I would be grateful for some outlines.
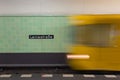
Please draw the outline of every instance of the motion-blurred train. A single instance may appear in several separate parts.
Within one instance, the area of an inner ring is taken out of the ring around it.
[[[39,67],[40,66],[64,66],[69,65],[72,69],[79,70],[111,70],[120,71],[120,15],[115,14],[108,14],[102,15],[96,14],[98,15],[86,15],[64,16],[0,16],[0,67],[23,67],[27,66],[27,67],[31,66],[31,67],[35,66]]]
[[[120,71],[120,15],[104,14],[106,15],[78,15],[70,17],[71,22],[74,28],[75,28],[74,32],[75,30],[74,36],[75,36],[73,45],[71,45],[70,51],[68,55],[67,56],[69,65],[74,69],[79,70],[111,70]]]

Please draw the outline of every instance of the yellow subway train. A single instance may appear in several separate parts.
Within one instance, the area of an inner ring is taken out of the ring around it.
[[[67,53],[67,57],[69,65],[72,69],[79,70],[109,70],[120,71],[120,15],[118,14],[96,14],[92,15],[78,15],[72,16],[69,18],[71,22],[71,23],[75,30],[75,35],[74,33],[75,39],[74,37],[74,42],[69,49],[70,51],[68,55]]]

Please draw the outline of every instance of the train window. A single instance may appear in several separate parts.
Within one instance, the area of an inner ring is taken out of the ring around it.
[[[113,34],[114,30],[113,29],[113,25],[107,24],[96,24],[92,25],[88,25],[80,26],[78,28],[78,26],[74,29],[76,29],[75,33],[76,37],[75,35],[76,39],[75,41],[78,45],[79,44],[90,46],[102,46],[100,47],[105,46],[111,46],[112,38],[113,38]]]

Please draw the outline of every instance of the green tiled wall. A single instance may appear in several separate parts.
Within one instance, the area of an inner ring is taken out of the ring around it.
[[[68,49],[70,42],[70,25],[68,21],[67,17],[61,17],[63,16],[57,17],[52,17],[48,16],[50,17],[45,16],[31,17],[32,16],[28,17],[29,16],[25,17],[0,17],[0,52],[33,52],[66,52],[68,51],[67,47]],[[54,39],[29,39],[29,37],[27,37],[31,34],[52,34],[54,35]]]

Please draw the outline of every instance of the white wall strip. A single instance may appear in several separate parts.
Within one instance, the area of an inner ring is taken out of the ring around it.
[[[0,78],[9,78],[13,75],[11,74],[2,74],[1,73]]]
[[[103,75],[107,78],[117,78],[117,76],[115,75]]]
[[[25,78],[25,77],[27,78],[30,77],[28,78],[32,77],[32,74],[21,74],[21,76],[19,77]]]
[[[53,77],[53,74],[44,74],[42,75],[40,76],[42,77]]]
[[[74,75],[72,74],[63,74],[63,77],[74,77]]]
[[[87,78],[95,78],[95,75],[89,74],[84,74],[83,76]]]

